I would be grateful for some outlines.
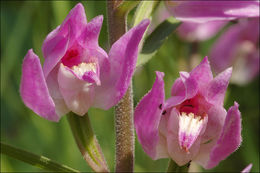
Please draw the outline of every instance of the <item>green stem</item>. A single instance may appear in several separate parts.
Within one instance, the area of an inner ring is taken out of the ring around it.
[[[71,112],[66,116],[70,125],[73,135],[80,151],[86,161],[92,169],[96,172],[109,172],[109,169],[96,137],[92,129],[88,114],[86,114],[83,116],[76,115],[75,113]]]
[[[61,164],[57,163],[46,157],[37,155],[27,151],[20,149],[14,147],[7,144],[5,144],[1,142],[1,154],[4,154],[11,157],[24,162],[40,168],[51,171],[60,172],[81,172],[77,170],[69,167],[63,164]]]
[[[185,165],[181,166],[178,165],[171,159],[170,158],[168,167],[167,172],[174,172],[183,173],[187,173],[189,169],[190,163],[190,162]]]

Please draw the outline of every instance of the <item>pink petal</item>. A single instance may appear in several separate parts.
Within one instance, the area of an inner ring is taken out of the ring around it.
[[[50,96],[42,70],[39,58],[38,57],[33,51],[34,50],[30,49],[24,59],[22,67],[22,75],[20,88],[21,96],[26,106],[33,110],[36,113],[42,117],[48,120],[53,121],[59,121],[60,117],[56,114],[55,109],[55,105],[51,97]]]
[[[242,56],[242,58],[240,54],[243,52],[248,52],[250,54],[253,50],[254,52],[254,47],[257,47],[257,43],[259,39],[259,18],[254,18],[250,20],[242,20],[237,24],[230,26],[227,31],[223,33],[220,37],[213,45],[210,54],[210,60],[213,68],[216,73],[218,73],[235,64],[240,56],[243,60],[247,59],[246,55]],[[241,62],[237,64],[244,64],[246,63]],[[246,77],[240,76],[242,77],[240,78],[248,78]],[[236,70],[234,67],[234,71]],[[250,69],[252,68],[248,68],[246,69]]]
[[[138,46],[147,27],[150,23],[148,19],[147,20],[143,20],[140,24],[130,30],[126,33],[118,40],[113,44],[111,48],[109,53],[110,69],[110,73],[105,80],[101,80],[101,85],[96,93],[94,106],[100,108],[104,109],[108,109],[114,105],[118,103],[118,101],[122,98],[126,91],[130,83],[136,64],[137,57],[138,51]]]
[[[240,172],[242,173],[249,173],[252,167],[252,163],[250,164],[245,168]]]
[[[79,2],[70,12],[66,18],[60,26],[59,26],[46,37],[43,44],[42,49],[45,60],[43,68],[45,78],[47,77],[49,73],[57,64],[65,54],[67,49],[74,43],[74,41],[81,33],[87,22],[83,5]]]
[[[234,61],[236,50],[240,42],[240,36],[239,38],[241,28],[235,26],[231,26],[227,31],[220,36],[220,37],[213,45],[210,52],[210,61],[214,70],[214,72],[218,73],[222,71],[231,66],[233,61]]]
[[[182,78],[177,78],[174,83],[171,90],[171,96],[185,96],[185,86],[182,80],[180,79]]]
[[[212,150],[210,154],[210,159],[206,167],[207,168],[209,169],[215,167],[220,161],[224,159],[238,148],[242,140],[241,133],[241,117],[240,112],[238,109],[238,105],[235,101],[234,106],[232,106],[228,111],[227,116],[225,120],[225,123],[223,127],[221,135],[216,144]]]
[[[94,94],[94,84],[85,82],[85,81],[78,79],[71,71],[71,70],[62,64],[60,64],[60,66],[58,74],[58,80],[60,91],[63,97],[68,108],[73,112],[77,114],[82,116],[86,113],[93,102]]]
[[[168,9],[171,14],[179,20],[184,21],[203,23],[204,22],[219,20],[231,20],[244,17],[258,17],[259,15],[259,2],[257,1],[241,1],[238,3],[235,1],[228,1],[224,2],[220,1],[165,1]]]
[[[208,116],[206,116],[202,119],[200,121],[200,117],[194,117],[194,114],[192,113],[187,114],[183,113],[181,114],[183,115],[179,115],[179,129],[178,136],[179,146],[183,149],[188,151],[195,142],[199,136],[201,136],[204,132],[206,128],[208,119]]]
[[[159,139],[159,135],[158,130],[159,124],[163,110],[164,106],[164,83],[163,79],[164,73],[160,72],[156,72],[156,79],[154,83],[153,87],[142,99],[137,106],[135,110],[135,113],[134,120],[137,136],[144,150],[148,155],[154,159],[156,159],[161,156],[156,155],[157,152],[156,149]]]
[[[232,73],[232,68],[229,68],[224,71],[216,76],[210,83],[208,87],[208,89],[207,93],[206,98],[209,103],[222,106],[223,104],[224,99],[226,90]]]
[[[203,86],[207,85],[213,78],[213,77],[210,66],[208,59],[208,57],[206,56],[199,65],[190,72],[190,78],[194,79],[198,84],[201,90],[202,88],[203,90]]]
[[[219,106],[213,106],[208,110],[207,115],[208,113],[208,119],[207,126],[204,133],[201,138],[200,150],[199,150],[198,154],[193,160],[201,165],[205,168],[207,164],[209,159],[210,153],[212,149],[215,145],[221,133],[224,123],[226,116],[226,111],[223,107]]]
[[[83,46],[88,47],[93,47],[98,46],[98,39],[100,31],[102,26],[103,20],[103,16],[101,15],[94,18],[88,23],[87,24],[82,33],[78,39],[78,40]]]
[[[57,65],[50,73],[47,78],[46,81],[47,85],[50,95],[52,98],[55,104],[56,113],[60,116],[67,114],[69,111],[64,101],[63,97],[60,92],[57,76],[58,76],[58,72],[59,68]]]
[[[179,130],[179,112],[174,108],[173,108],[170,115],[168,122],[167,129],[168,127],[167,138],[167,142],[168,152],[171,158],[180,166],[184,165],[190,161],[195,157],[199,150],[200,142],[200,138],[202,137],[198,137],[197,139],[190,148],[189,151],[190,152],[187,152],[180,147],[179,142],[178,134]]]

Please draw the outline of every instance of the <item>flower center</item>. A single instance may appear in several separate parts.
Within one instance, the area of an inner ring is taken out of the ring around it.
[[[73,47],[68,50],[67,51],[65,55],[63,56],[61,61],[64,66],[68,67],[73,74],[78,78],[87,82],[91,85],[91,84],[95,83],[98,85],[100,85],[99,73],[99,67],[97,62],[96,64],[96,58],[94,57],[88,57],[86,54],[79,45],[75,44]]]
[[[179,144],[181,148],[188,152],[189,149],[195,141],[199,135],[202,129],[204,121],[204,118],[200,117],[201,116],[196,116],[192,113],[187,114],[184,112],[182,112],[179,117]]]
[[[84,72],[91,71],[95,73],[96,73],[96,63],[87,63],[83,62],[77,65],[72,66],[72,68],[71,68],[77,75],[82,76],[86,73]]]

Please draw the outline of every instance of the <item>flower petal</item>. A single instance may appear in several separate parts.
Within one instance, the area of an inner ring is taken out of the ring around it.
[[[31,109],[36,113],[42,117],[48,120],[53,121],[59,121],[60,117],[56,114],[55,109],[55,105],[51,97],[50,96],[42,70],[39,58],[38,57],[33,51],[34,50],[30,49],[24,59],[22,67],[22,75],[20,88],[21,96],[25,105]]]
[[[215,145],[221,133],[224,123],[226,116],[226,111],[223,107],[219,106],[212,106],[207,113],[208,115],[208,119],[207,126],[204,133],[201,138],[200,150],[199,150],[198,154],[193,160],[201,165],[205,168],[208,162],[210,155],[210,153],[212,149]]]
[[[43,68],[45,78],[47,77],[49,73],[57,64],[66,52],[67,48],[69,48],[74,42],[74,41],[79,35],[85,27],[87,23],[87,22],[83,5],[79,2],[70,12],[62,24],[49,34],[48,35],[44,41],[42,48],[43,53],[45,60]]]
[[[68,108],[73,112],[77,114],[82,116],[86,113],[93,102],[94,94],[94,84],[85,82],[85,81],[79,79],[72,73],[70,69],[62,64],[60,64],[60,66],[58,74],[58,80],[60,91],[63,97]]]
[[[102,26],[103,21],[103,17],[104,16],[100,15],[94,18],[88,23],[87,24],[82,33],[78,39],[79,42],[85,47],[86,47],[98,46],[98,39],[100,31]]]
[[[232,73],[232,66],[216,76],[209,84],[207,93],[206,98],[209,103],[217,105],[221,105],[222,107],[224,99],[226,90]]]
[[[138,46],[147,27],[150,21],[148,20],[143,20],[140,24],[130,30],[126,33],[118,40],[113,44],[111,48],[109,53],[110,69],[110,73],[107,78],[103,80],[101,78],[101,86],[97,87],[97,91],[96,93],[94,106],[100,108],[104,109],[108,109],[117,103],[122,98],[126,91],[128,87],[136,65],[137,56],[138,52]]]
[[[199,136],[190,148],[189,151],[190,152],[187,152],[180,147],[179,142],[178,134],[179,130],[179,112],[174,108],[173,108],[169,117],[167,128],[168,128],[167,136],[167,140],[168,152],[171,158],[180,166],[184,165],[190,161],[195,157],[199,150],[200,143],[200,139],[201,137]]]
[[[213,78],[213,77],[210,66],[208,59],[208,57],[206,56],[199,65],[190,72],[190,77],[188,78],[191,78],[195,80],[198,84],[198,86],[199,86],[201,90],[205,88],[203,86],[207,85]]]
[[[224,159],[238,148],[242,140],[241,133],[241,117],[240,112],[238,109],[238,105],[235,101],[234,106],[232,106],[228,111],[227,116],[225,120],[225,123],[223,127],[221,135],[216,144],[212,150],[210,154],[210,159],[206,167],[207,168],[209,169],[215,167],[220,161]]]
[[[46,81],[50,95],[52,98],[55,104],[56,113],[60,116],[67,114],[69,111],[64,101],[63,97],[60,92],[57,76],[58,76],[58,71],[59,69],[57,65],[50,73],[47,78]]]
[[[164,73],[160,72],[156,72],[156,79],[154,83],[153,87],[143,98],[136,107],[135,112],[134,120],[137,136],[144,150],[148,155],[154,159],[156,159],[160,156],[155,153],[157,153],[156,149],[159,139],[159,129],[158,131],[159,124],[163,110],[164,104],[164,83],[163,79]]]
[[[203,23],[204,22],[219,20],[232,20],[237,18],[246,17],[258,17],[259,15],[259,2],[257,1],[241,1],[238,3],[235,1],[225,1],[227,2],[219,1],[169,1],[165,1],[167,7],[170,13],[179,20],[184,21]]]
[[[233,60],[234,61],[236,50],[240,42],[240,33],[241,28],[235,25],[228,28],[228,30],[224,33],[220,36],[220,37],[213,45],[210,52],[210,61],[212,65],[213,69],[215,73],[219,73],[232,65]]]

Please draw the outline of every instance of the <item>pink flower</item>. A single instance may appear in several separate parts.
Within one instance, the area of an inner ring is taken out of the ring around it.
[[[259,17],[259,1],[257,0],[252,0],[238,1],[240,2],[234,1],[207,1],[209,0],[202,1],[204,0],[198,1],[179,1],[171,0],[169,1],[165,1],[166,6],[170,13],[179,20],[187,22],[193,22],[202,23],[210,21],[223,20],[233,20],[238,18],[249,17]]]
[[[20,89],[22,98],[26,106],[33,110],[37,114],[50,121],[59,121],[61,116],[71,111],[79,115],[84,115],[91,106],[104,109],[108,109],[117,103],[125,93],[127,89],[134,70],[137,58],[138,48],[139,43],[149,23],[149,20],[145,20],[138,25],[127,32],[117,41],[112,46],[109,55],[98,45],[98,38],[103,20],[103,16],[97,16],[88,23],[87,22],[83,5],[80,3],[73,8],[60,26],[48,34],[43,44],[42,49],[45,61],[42,69],[38,56],[30,49],[24,59],[22,70],[22,76]]]
[[[190,72],[180,72],[180,76],[174,83],[171,90],[171,97],[165,101],[164,94],[164,83],[163,78],[164,74],[161,72],[156,72],[156,80],[151,90],[147,93],[136,107],[134,120],[138,138],[144,150],[152,159],[156,159],[169,157],[175,161],[180,166],[185,164],[190,161],[194,161],[200,164],[207,169],[215,167],[220,161],[224,159],[238,148],[241,142],[241,124],[240,113],[238,109],[238,105],[235,101],[234,105],[226,112],[223,106],[223,102],[225,94],[232,71],[232,69],[228,68],[213,79],[207,56],[197,67]]]
[[[259,73],[259,18],[253,18],[251,19],[244,19],[239,21],[239,23],[235,24],[228,28],[228,30],[222,34],[218,40],[216,41],[211,50],[210,57],[213,69],[217,73],[218,73],[227,68],[233,65],[233,74],[231,80],[231,82],[242,85],[247,83],[256,77]]]

